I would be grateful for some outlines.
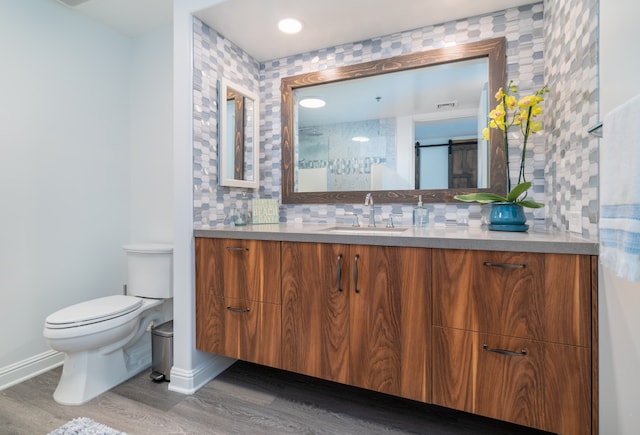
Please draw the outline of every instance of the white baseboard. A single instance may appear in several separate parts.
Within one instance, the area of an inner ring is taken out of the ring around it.
[[[59,366],[63,364],[64,358],[64,353],[59,352],[50,350],[26,359],[0,369],[0,391]]]
[[[237,361],[238,360],[218,355],[212,355],[211,357],[201,362],[198,366],[188,370],[182,369],[174,366],[171,370],[170,377],[171,381],[168,386],[168,390],[190,395],[194,393]]]
[[[199,365],[189,370],[182,369],[174,366],[171,371],[171,381],[168,386],[169,390],[189,395],[194,393],[229,367],[238,360],[218,355],[211,355],[211,357],[201,361]],[[50,350],[0,369],[0,391],[62,365],[64,361],[64,353]]]

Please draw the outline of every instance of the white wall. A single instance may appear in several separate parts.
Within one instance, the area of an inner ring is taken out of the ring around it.
[[[614,108],[640,92],[640,81],[637,74],[640,67],[640,59],[637,55],[637,43],[635,37],[640,35],[637,25],[640,14],[640,4],[635,0],[609,0],[600,2],[600,43],[599,47],[600,71],[600,110],[602,118]]]
[[[172,111],[173,93],[172,80],[173,58],[172,54],[173,34],[169,27],[151,32],[136,38],[133,42],[133,55],[131,77],[130,106],[131,112],[130,116],[131,128],[130,138],[131,160],[130,192],[131,196],[130,238],[132,242],[146,241],[173,242],[173,116]]]
[[[235,360],[203,352],[197,351],[195,347],[195,250],[193,232],[193,85],[193,13],[225,0],[183,0],[174,2],[173,17],[174,47],[173,56],[174,68],[173,72],[174,94],[173,106],[174,144],[174,316],[174,363],[171,373],[170,390],[186,393],[193,393],[211,379],[229,366]]]
[[[617,278],[611,270],[600,267],[599,307],[600,401],[600,434],[637,435],[640,424],[640,314],[640,283],[633,283]],[[640,92],[640,81],[637,74],[640,69],[640,59],[637,55],[636,37],[640,35],[637,24],[640,13],[640,4],[635,0],[609,0],[600,2],[600,113],[601,119],[614,108]]]
[[[61,359],[52,355],[42,337],[43,319],[54,310],[83,300],[120,292],[126,280],[125,258],[121,246],[134,237],[158,236],[163,239],[170,238],[172,229],[171,146],[171,34],[158,34],[159,43],[152,38],[135,41],[97,24],[53,0],[30,0],[15,2],[0,2],[0,52],[3,58],[0,73],[0,275],[0,332],[0,388],[32,375]],[[154,122],[144,120],[144,110],[150,110]],[[144,181],[156,176],[151,190]],[[147,73],[157,68],[163,69],[153,77]],[[151,155],[154,149],[163,155]]]

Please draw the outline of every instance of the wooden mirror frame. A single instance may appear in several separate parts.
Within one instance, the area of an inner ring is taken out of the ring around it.
[[[303,192],[295,192],[295,146],[293,142],[295,125],[294,90],[298,88],[395,72],[484,57],[488,58],[489,72],[488,91],[489,101],[493,102],[499,88],[505,86],[506,78],[506,45],[505,38],[490,39],[431,50],[327,70],[308,73],[283,78],[281,86],[282,98],[282,116],[281,120],[282,136],[282,204],[331,203],[358,203],[363,201],[367,191]],[[506,195],[506,169],[503,137],[500,130],[491,129],[489,143],[489,188],[480,189],[392,190],[372,191],[377,203],[413,203],[422,194],[423,202],[436,203],[456,202],[453,195],[476,192],[490,192],[502,195]]]

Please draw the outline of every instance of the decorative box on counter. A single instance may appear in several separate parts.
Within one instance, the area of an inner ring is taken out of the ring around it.
[[[279,223],[279,205],[277,199],[252,199],[252,224],[268,224]]]

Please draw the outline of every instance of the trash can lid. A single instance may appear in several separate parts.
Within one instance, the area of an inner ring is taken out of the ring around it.
[[[153,328],[152,327],[151,333],[154,335],[166,337],[173,337],[173,321],[171,320]]]

